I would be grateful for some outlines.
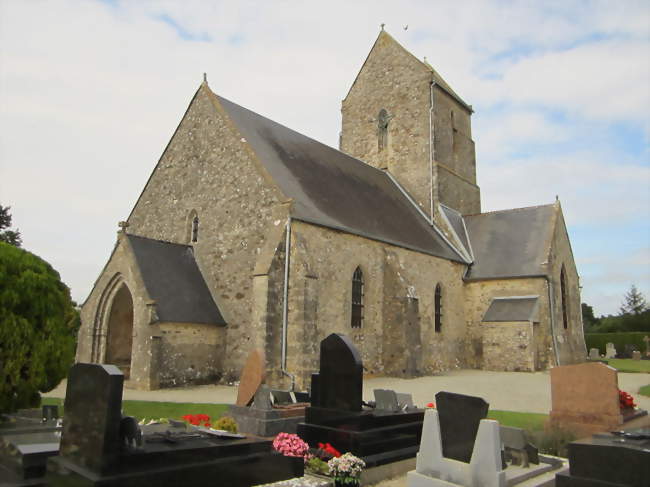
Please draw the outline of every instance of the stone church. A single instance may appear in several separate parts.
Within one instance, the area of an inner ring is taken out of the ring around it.
[[[83,306],[76,361],[116,364],[129,376],[131,387],[149,389],[192,383],[236,380],[250,350],[261,347],[265,352],[271,382],[280,387],[307,388],[309,375],[318,369],[319,342],[332,332],[345,333],[357,344],[367,374],[406,377],[431,374],[456,368],[532,371],[583,361],[586,353],[581,320],[579,281],[560,203],[482,213],[471,124],[472,109],[427,62],[419,61],[382,29],[343,102],[340,150],[333,149],[215,94],[205,81],[200,85],[126,221],[122,222],[115,246]]]

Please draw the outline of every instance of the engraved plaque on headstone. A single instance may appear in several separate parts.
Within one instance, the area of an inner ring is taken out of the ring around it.
[[[68,379],[64,406],[65,415],[61,440],[60,455],[78,464],[101,473],[113,465],[120,450],[120,431],[122,392],[124,376],[115,365],[79,363],[71,367]]]
[[[435,395],[437,409],[439,413],[443,456],[468,463],[471,459],[473,448],[479,425],[481,419],[485,419],[490,405],[483,398],[441,391]]]
[[[356,348],[347,336],[340,334],[331,334],[321,342],[320,353],[320,370],[317,382],[319,390],[316,394],[312,389],[312,406],[350,411],[360,411],[362,403],[362,361]],[[315,385],[312,377],[312,387]],[[317,399],[318,403],[313,402]]]

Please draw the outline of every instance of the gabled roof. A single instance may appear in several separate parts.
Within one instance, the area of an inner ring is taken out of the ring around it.
[[[485,213],[465,216],[465,222],[475,259],[466,276],[467,280],[537,276],[548,275],[547,263],[553,230],[555,205],[547,205]]]
[[[164,322],[199,323],[225,325],[226,323],[212,297],[194,258],[193,249],[189,246],[160,241],[133,235],[126,235],[142,277],[149,296],[156,302],[156,309],[159,321]]]
[[[482,320],[484,322],[517,322],[526,321],[539,322],[538,304],[539,296],[515,296],[511,297],[498,297],[493,299]]]
[[[468,260],[471,263],[474,259],[472,254],[472,250],[463,218],[461,213],[443,204],[439,204],[442,216],[446,219],[453,234],[459,245],[465,253]]]
[[[362,66],[350,87],[346,95],[346,99],[356,82],[365,65],[375,49],[379,44],[380,40],[384,40],[392,43],[407,55],[412,58],[424,68],[428,71],[431,72],[432,78],[436,85],[457,101],[470,112],[473,112],[472,107],[465,102],[450,86],[434,68],[426,61],[422,61],[404,47],[387,32],[383,28],[380,32]]]
[[[464,258],[436,232],[386,173],[367,164],[216,95],[212,94],[255,154],[270,176],[286,196],[293,199],[291,214],[292,218],[354,234],[459,262],[464,262]]]

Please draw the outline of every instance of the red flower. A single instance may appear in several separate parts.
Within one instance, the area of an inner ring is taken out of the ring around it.
[[[428,408],[435,408],[435,404],[433,402],[429,402],[426,406]]]

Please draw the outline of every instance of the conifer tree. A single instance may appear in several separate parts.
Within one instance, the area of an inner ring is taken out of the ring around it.
[[[0,412],[12,411],[24,407],[38,406],[41,392],[46,392],[54,388],[65,376],[74,359],[75,343],[75,332],[78,325],[78,313],[71,300],[69,289],[60,279],[59,275],[48,263],[31,253],[9,244],[0,241]]]
[[[641,294],[633,283],[630,290],[625,294],[623,303],[620,309],[620,313],[623,314],[639,315],[648,309],[647,304],[645,299],[642,293]]]

